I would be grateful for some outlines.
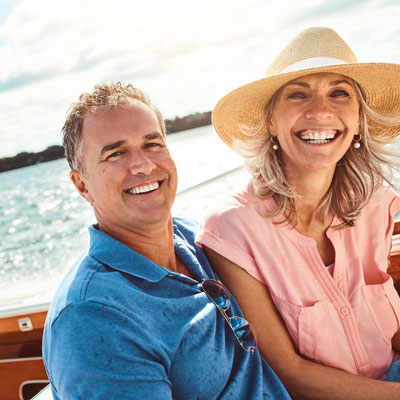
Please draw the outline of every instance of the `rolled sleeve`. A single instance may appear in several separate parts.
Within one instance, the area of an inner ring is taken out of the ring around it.
[[[236,221],[235,215],[230,215],[230,218],[224,217],[222,222],[220,215],[214,215],[207,218],[201,225],[196,236],[196,243],[200,246],[204,245],[221,255],[245,270],[256,279],[264,283],[266,282],[259,269],[253,256],[245,249],[250,246],[252,232],[249,231],[249,226],[241,224],[241,221]]]

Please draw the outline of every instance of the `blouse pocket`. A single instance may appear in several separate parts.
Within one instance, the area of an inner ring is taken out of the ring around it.
[[[366,301],[369,310],[384,340],[389,344],[391,344],[392,336],[399,330],[400,314],[400,299],[394,287],[393,282],[389,274],[381,271],[383,283],[371,285],[362,286],[362,292]]]
[[[298,348],[301,354],[308,358],[323,364],[338,368],[340,364],[340,354],[337,341],[337,337],[334,333],[332,318],[336,318],[336,314],[333,305],[325,300],[317,302],[312,306],[307,307],[295,305],[284,300],[275,298],[277,307],[285,323],[290,335]]]

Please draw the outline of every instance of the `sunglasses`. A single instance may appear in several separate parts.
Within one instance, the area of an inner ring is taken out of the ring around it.
[[[237,340],[243,349],[251,354],[253,354],[256,347],[256,336],[254,330],[248,321],[241,317],[235,316],[230,317],[226,315],[226,312],[229,308],[231,303],[229,292],[223,284],[219,281],[211,279],[202,279],[201,286],[203,290],[209,298],[217,307],[233,331]]]

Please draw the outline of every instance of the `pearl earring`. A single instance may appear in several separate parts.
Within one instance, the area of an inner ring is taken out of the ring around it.
[[[270,139],[272,144],[272,148],[275,152],[276,151],[279,149],[278,141],[278,138],[275,136],[271,136]]]
[[[361,135],[359,134],[355,135],[354,135],[353,141],[354,140],[353,146],[355,149],[359,149],[361,146]]]

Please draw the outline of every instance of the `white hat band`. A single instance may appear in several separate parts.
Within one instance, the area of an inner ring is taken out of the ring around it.
[[[340,59],[332,58],[315,57],[313,58],[308,58],[295,63],[289,66],[280,72],[283,73],[292,72],[300,70],[321,67],[325,66],[334,65],[346,64],[348,63]]]

